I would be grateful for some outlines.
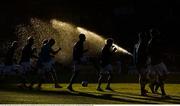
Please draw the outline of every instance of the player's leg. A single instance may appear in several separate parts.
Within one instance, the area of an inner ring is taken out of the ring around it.
[[[112,78],[112,74],[113,73],[109,72],[108,77],[106,90],[112,90],[110,86]]]
[[[58,80],[55,68],[55,63],[53,59],[49,61],[47,65],[48,65],[48,68],[49,76],[54,83],[55,88],[61,88],[63,87],[58,84]]]
[[[24,71],[24,69],[23,67],[23,72],[20,76],[19,74],[19,85],[18,83],[17,87],[21,88],[28,87],[26,86],[27,78],[27,72]]]
[[[110,86],[112,78],[112,69],[113,71],[112,66],[113,65],[109,64],[105,67],[105,71],[108,76],[107,81],[106,91],[107,90],[112,90]]]
[[[20,78],[19,82],[20,82],[17,86],[17,87],[22,88],[27,87],[26,82],[27,82],[26,77],[27,77],[26,73],[25,73],[21,75]]]
[[[57,75],[55,70],[53,66],[50,73],[55,85],[54,84],[55,88],[61,88],[63,87],[59,85]]]
[[[160,80],[160,86],[162,94],[162,98],[166,98],[170,99],[171,97],[167,95],[166,94],[164,87],[164,82],[163,81],[161,82]]]
[[[161,90],[162,96],[166,95],[166,93],[164,89],[164,82],[162,78],[160,76],[159,81],[159,85]]]
[[[146,95],[147,91],[145,90],[145,86],[147,83],[147,79],[141,74],[139,79],[140,83],[141,95],[143,96],[147,96],[147,93]]]
[[[73,71],[73,73],[71,77],[70,82],[67,88],[68,89],[71,91],[74,91],[72,87],[72,86],[75,81],[80,70],[80,64],[79,64],[76,62],[74,62],[73,69],[72,73]]]
[[[151,90],[152,93],[155,93],[154,88],[154,87],[156,84],[157,83],[150,82],[149,86]]]
[[[42,82],[44,81],[44,78],[40,77],[38,83],[37,87],[36,88],[40,90],[42,86]]]
[[[77,71],[74,71],[70,80],[70,82],[67,88],[68,89],[72,91],[74,91],[72,87],[72,86],[76,79],[79,72],[79,70],[75,70]]]
[[[46,70],[42,67],[38,69],[38,84],[36,88],[39,90],[43,88],[41,88],[42,86],[43,80],[44,82],[47,77],[47,73]]]
[[[100,72],[98,80],[98,85],[97,90],[100,91],[104,91],[101,89],[101,85],[103,77],[103,73],[101,72]]]
[[[158,93],[158,89],[161,88],[161,84],[164,85],[164,82],[167,76],[166,75],[162,76],[158,76],[161,78],[159,79],[160,81],[159,80],[155,86],[155,92]]]
[[[32,67],[32,70],[30,74],[32,75],[30,75],[31,79],[30,82],[29,89],[32,89],[37,79],[38,76],[39,78],[38,72],[38,68],[34,67],[33,69]]]
[[[157,84],[155,86],[155,93],[158,93],[158,90],[160,86],[161,85]]]
[[[25,62],[21,63],[21,64],[23,71],[20,77],[20,85],[19,83],[18,87],[27,87],[26,83],[27,83],[29,71],[30,69],[29,70],[30,66],[29,63]]]
[[[155,90],[156,85],[157,86],[159,81],[158,80],[158,73],[151,73],[149,74],[150,76],[148,80],[150,84],[149,85],[150,88],[152,93],[156,93]],[[153,71],[152,69],[151,72]]]

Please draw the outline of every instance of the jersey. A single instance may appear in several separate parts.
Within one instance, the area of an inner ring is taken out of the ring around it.
[[[82,57],[83,57],[84,49],[83,42],[81,41],[79,41],[74,45],[73,50],[73,61],[77,61],[80,62]]]
[[[42,46],[41,51],[39,54],[39,57],[38,62],[42,63],[43,62],[49,62],[52,58],[51,52],[53,51],[49,44],[46,44]]]
[[[22,54],[21,58],[20,63],[25,62],[30,62],[31,57],[32,59],[33,53],[32,46],[28,44],[26,45],[25,46],[22,50]]]
[[[101,53],[101,58],[100,56],[101,62],[101,64],[103,67],[107,65],[112,63],[112,55],[113,53],[112,48],[106,45],[105,45],[102,50]]]

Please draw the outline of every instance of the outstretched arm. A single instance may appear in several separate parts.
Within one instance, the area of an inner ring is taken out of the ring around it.
[[[52,49],[51,48],[51,53],[54,55],[58,53],[61,49],[60,47],[59,49],[55,51]]]
[[[113,48],[112,53],[116,52],[117,50],[118,49],[114,46],[112,46]]]

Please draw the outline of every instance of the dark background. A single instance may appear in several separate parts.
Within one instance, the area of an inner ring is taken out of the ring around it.
[[[165,50],[168,54],[167,59],[169,71],[179,71],[180,67],[180,56],[179,39],[178,39],[180,28],[180,0],[143,0],[139,1],[127,0],[108,0],[110,1],[98,0],[95,1],[91,0],[78,1],[76,0],[72,1],[64,0],[32,0],[12,1],[8,1],[0,1],[0,44],[8,40],[12,40],[16,39],[14,32],[16,25],[24,23],[29,23],[30,18],[34,17],[39,18],[42,20],[48,21],[54,18],[80,26],[97,33],[106,37],[113,37],[118,44],[124,48],[132,52],[134,43],[137,39],[137,33],[141,31],[146,31],[151,28],[156,28],[160,29],[162,36],[160,42]],[[59,74],[65,81],[69,81],[70,76],[61,76],[64,75],[69,75],[70,71],[64,71]],[[88,75],[90,80],[93,76]],[[120,78],[124,79],[126,76]],[[135,79],[131,81],[136,81]],[[171,79],[173,80],[173,76]]]
[[[84,27],[99,34],[104,35],[115,38],[118,43],[123,47],[127,49],[132,48],[137,36],[137,32],[146,30],[153,27],[160,29],[162,36],[161,43],[166,47],[167,51],[173,53],[178,54],[180,50],[178,46],[179,45],[178,34],[179,36],[180,14],[179,10],[180,6],[180,0],[143,0],[139,1],[127,0],[110,0],[106,1],[100,0],[95,1],[89,0],[80,1],[74,0],[75,1],[61,0],[22,0],[16,1],[18,0],[12,1],[1,1],[0,6],[0,37],[2,42],[6,40],[15,38],[14,31],[16,25],[22,23],[27,23],[31,17],[36,17],[40,18],[44,20],[49,20],[53,18],[60,19],[64,21],[72,23],[76,25]]]

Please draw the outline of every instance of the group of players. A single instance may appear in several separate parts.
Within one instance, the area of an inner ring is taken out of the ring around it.
[[[55,84],[55,88],[63,88],[58,83],[55,67],[54,55],[58,53],[61,49],[60,47],[58,50],[53,50],[52,48],[55,43],[55,41],[53,38],[49,39],[43,41],[40,53],[39,52],[37,56],[37,51],[33,48],[34,40],[34,39],[31,35],[27,40],[27,44],[23,47],[20,61],[18,66],[14,61],[14,54],[16,50],[18,47],[18,42],[14,41],[8,50],[6,54],[4,65],[0,65],[1,71],[2,69],[1,74],[5,75],[9,73],[9,71],[14,72],[18,75],[19,75],[20,83],[17,87],[24,87],[33,88],[33,86],[35,82],[35,80],[31,80],[31,82],[29,86],[26,85],[28,79],[35,75],[38,76],[38,84],[37,88],[40,89],[43,82],[48,77],[52,78]],[[160,51],[156,46],[152,30],[150,32],[150,38],[148,41],[146,36],[142,34],[139,34],[139,40],[135,47],[135,53],[133,57],[135,57],[135,63],[139,72],[140,78],[141,91],[141,95],[146,95],[147,91],[145,90],[145,86],[150,78],[152,76],[156,76],[150,79],[154,79],[153,80],[151,84],[150,83],[152,92],[154,92],[154,85],[160,86],[161,88],[162,94],[165,95],[164,86],[164,76],[167,75],[167,70],[161,58],[161,54],[157,52]],[[99,60],[100,66],[100,70],[97,89],[98,91],[102,91],[101,86],[101,84],[104,74],[108,75],[107,79],[108,79],[106,90],[112,90],[110,86],[110,85],[112,78],[112,73],[113,69],[112,64],[112,58],[113,54],[118,50],[113,46],[113,42],[114,42],[112,38],[107,38],[106,43],[101,52],[100,61]],[[86,41],[86,37],[82,32],[79,36],[79,41],[76,42],[73,48],[73,73],[71,77],[70,82],[67,88],[68,90],[73,91],[74,91],[73,86],[72,86],[77,76],[79,71],[81,70],[81,66],[87,61],[86,56],[85,58],[84,53],[88,52],[88,50],[84,48],[84,42]],[[33,59],[31,58],[35,58],[37,61],[33,64],[31,60]],[[155,75],[151,74],[156,71]],[[154,33],[155,36],[158,33]],[[160,71],[163,70],[163,72]]]
[[[36,48],[33,48],[34,43],[34,39],[32,36],[28,37],[26,45],[23,48],[21,52],[21,58],[19,64],[17,64],[15,53],[18,47],[18,42],[14,41],[8,49],[5,58],[4,64],[0,66],[1,74],[1,76],[7,76],[10,74],[17,74],[20,82],[21,83],[16,86],[23,88],[30,88],[32,89],[34,84],[36,81],[31,77],[33,76],[37,76],[38,80],[38,84],[37,89],[41,89],[41,86],[44,80],[48,79],[46,78],[51,78],[55,84],[55,88],[61,88],[63,87],[58,84],[58,81],[55,69],[55,64],[54,55],[58,53],[61,49],[60,47],[58,50],[53,50],[52,48],[55,43],[55,41],[53,38],[44,40],[42,43],[41,51],[39,52],[37,56],[37,52]],[[71,91],[74,91],[72,86],[80,70],[82,65],[87,62],[88,59],[83,54],[89,50],[84,50],[84,43],[86,39],[85,35],[81,33],[79,36],[79,41],[76,42],[73,48],[73,73],[68,86],[67,89]],[[98,86],[97,90],[102,91],[101,87],[101,82],[103,74],[108,74],[108,83],[106,89],[111,90],[110,85],[112,68],[111,61],[111,57],[113,53],[117,50],[113,45],[113,39],[109,38],[108,40],[107,38],[106,44],[102,50],[100,64],[101,62],[102,69],[100,73],[98,82]],[[27,81],[28,83],[31,78],[29,86],[27,85]],[[35,60],[37,61],[32,61]]]
[[[164,82],[167,77],[167,76],[169,73],[167,68],[164,62],[164,57],[163,53],[164,53],[163,47],[161,44],[160,40],[162,37],[159,30],[155,29],[151,29],[145,32],[142,32],[138,34],[138,40],[137,44],[135,44],[134,58],[137,69],[139,73],[139,78],[141,90],[141,95],[146,96],[148,91],[145,89],[145,85],[150,82],[149,86],[152,92],[153,93],[157,93],[158,88],[160,87],[161,91],[162,97],[168,97],[165,92],[164,87]]]
[[[53,55],[57,54],[61,49],[61,48],[55,51],[51,47],[55,44],[55,40],[54,39],[44,40],[39,55],[37,55],[37,51],[36,48],[33,48],[34,43],[34,39],[31,35],[27,40],[27,43],[23,48],[21,52],[21,58],[18,66],[17,61],[15,58],[15,53],[18,47],[18,43],[17,41],[13,41],[13,42],[10,47],[9,47],[5,57],[4,64],[5,65],[1,65],[1,76],[5,76],[4,77],[11,75],[10,74],[17,74],[20,82],[21,83],[17,86],[22,88],[27,87],[32,88],[36,80],[32,79],[32,76],[38,76],[38,84],[37,88],[40,89],[41,89],[42,82],[44,81],[46,77],[52,77],[56,88],[61,88],[60,84],[59,86],[58,83],[56,73],[54,69],[54,65],[55,63],[53,59]],[[31,83],[28,87],[26,83],[27,83],[29,79],[31,79]]]

